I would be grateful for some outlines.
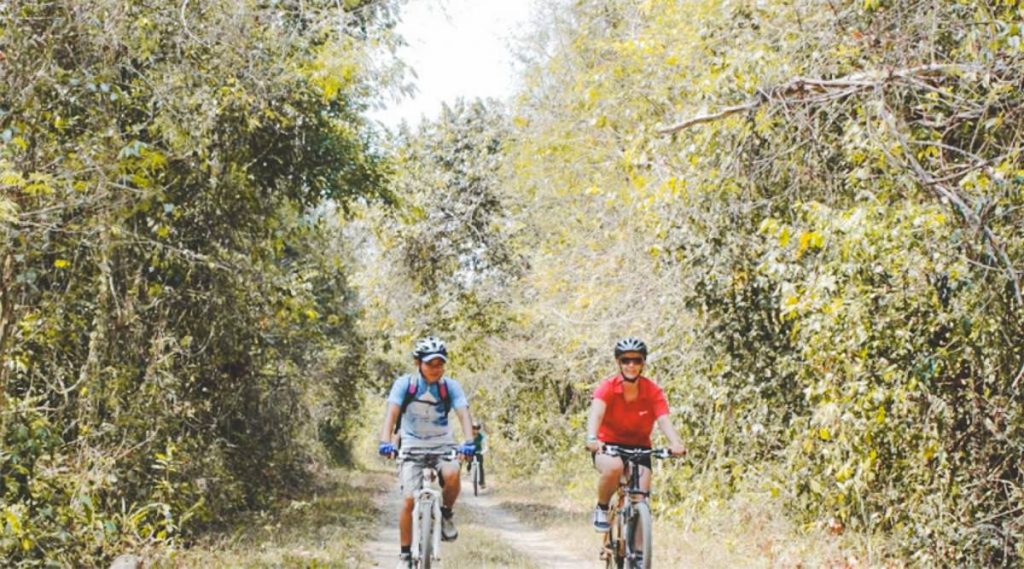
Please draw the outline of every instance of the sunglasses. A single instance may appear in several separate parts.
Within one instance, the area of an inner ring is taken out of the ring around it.
[[[619,363],[622,365],[631,365],[629,364],[637,365],[641,365],[645,362],[644,358],[640,357],[624,357],[619,359]]]

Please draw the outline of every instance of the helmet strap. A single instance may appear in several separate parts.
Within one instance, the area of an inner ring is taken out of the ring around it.
[[[627,377],[625,372],[620,364],[620,374],[625,382],[632,383],[636,383],[640,377],[642,373],[638,373],[632,378]]]

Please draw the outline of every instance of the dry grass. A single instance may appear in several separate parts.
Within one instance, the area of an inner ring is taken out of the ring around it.
[[[361,547],[381,520],[375,498],[395,483],[390,472],[357,473],[333,471],[329,484],[305,500],[289,502],[273,514],[251,515],[240,521],[232,531],[208,539],[189,550],[169,553],[149,563],[156,567],[258,567],[349,568],[374,566]],[[708,503],[700,514],[662,516],[655,518],[655,562],[657,567],[700,568],[817,568],[844,569],[902,566],[885,558],[877,544],[866,536],[848,533],[837,535],[824,527],[796,528],[767,493],[747,493],[724,503]],[[493,479],[489,497],[524,523],[543,531],[566,550],[598,565],[600,537],[591,530],[589,515],[593,504],[593,482],[587,473],[552,484],[521,480],[513,484]],[[447,569],[534,569],[536,565],[501,539],[474,508],[456,508],[460,539],[442,546],[442,565]],[[665,507],[656,494],[652,501],[656,512]]]
[[[484,526],[485,520],[476,519],[468,508],[460,508],[459,513],[459,540],[444,544],[442,550],[443,557],[441,566],[447,569],[540,569],[528,559],[503,542],[495,533]]]
[[[843,569],[902,566],[900,562],[885,558],[869,537],[850,534],[834,535],[825,528],[797,528],[787,520],[777,504],[764,494],[738,495],[727,503],[709,505],[705,513],[682,520],[670,520],[667,516],[655,517],[655,564],[659,567],[696,568],[828,568]],[[516,514],[523,522],[545,530],[575,553],[596,561],[601,539],[591,528],[589,515],[593,506],[593,489],[586,484],[572,483],[562,487],[532,486],[503,487],[493,495],[504,508]],[[658,498],[653,498],[656,511]]]
[[[229,531],[208,538],[188,550],[169,552],[149,562],[156,568],[235,568],[258,567],[347,568],[364,566],[368,563],[360,547],[368,532],[373,530],[377,512],[373,499],[381,489],[381,480],[376,476],[337,470],[331,472],[323,487],[302,500],[294,500],[284,505],[277,511],[248,515]]]

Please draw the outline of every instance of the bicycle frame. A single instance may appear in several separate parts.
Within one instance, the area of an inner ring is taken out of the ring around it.
[[[667,449],[648,450],[644,449],[623,449],[608,444],[603,452],[611,456],[617,456],[623,459],[625,471],[619,485],[609,516],[610,521],[615,527],[605,535],[602,555],[606,560],[613,561],[617,567],[626,566],[632,568],[639,558],[646,557],[648,567],[650,563],[651,552],[645,550],[639,554],[634,550],[636,536],[628,529],[635,526],[629,525],[635,516],[645,517],[639,512],[637,504],[644,501],[651,493],[640,488],[640,460],[646,456],[665,458],[671,456]],[[646,515],[649,523],[649,510],[645,504]],[[650,543],[649,535],[645,536],[646,543]]]
[[[414,503],[412,517],[412,558],[416,566],[422,566],[430,563],[424,559],[420,522],[421,516],[428,511],[432,519],[429,552],[430,561],[440,561],[441,527],[441,513],[442,493],[431,485],[440,478],[439,467],[427,465],[424,469],[422,486],[413,493]],[[406,450],[399,453],[398,457],[399,461],[423,459],[430,457],[436,457],[440,460],[455,460],[455,452],[435,453]]]

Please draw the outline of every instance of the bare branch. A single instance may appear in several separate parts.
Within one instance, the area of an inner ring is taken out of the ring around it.
[[[701,115],[687,119],[670,126],[656,129],[659,134],[671,134],[698,124],[716,121],[737,113],[754,110],[772,100],[785,101],[805,93],[812,92],[822,93],[825,95],[813,102],[823,102],[847,96],[859,91],[877,88],[881,85],[899,80],[918,82],[920,78],[983,71],[983,67],[976,64],[930,64],[902,69],[890,70],[875,70],[852,74],[838,79],[822,79],[796,78],[784,84],[764,90],[758,90],[756,95],[743,104],[727,107],[718,112]]]
[[[1022,294],[1019,276],[1012,260],[1007,253],[1001,241],[972,208],[965,203],[956,190],[942,183],[925,170],[915,156],[909,142],[900,131],[892,114],[885,106],[881,105],[879,111],[891,131],[902,147],[907,158],[906,163],[922,185],[933,190],[939,197],[948,201],[972,229],[980,233],[991,250],[1001,260],[1005,272],[1013,287],[1017,309],[1024,307],[1024,298]],[[890,158],[896,160],[891,154],[885,151]]]
[[[697,124],[713,122],[734,114],[753,110],[757,108],[767,100],[760,97],[743,104],[725,108],[719,112],[696,116],[666,128],[656,129],[659,134],[670,134],[690,127]]]

